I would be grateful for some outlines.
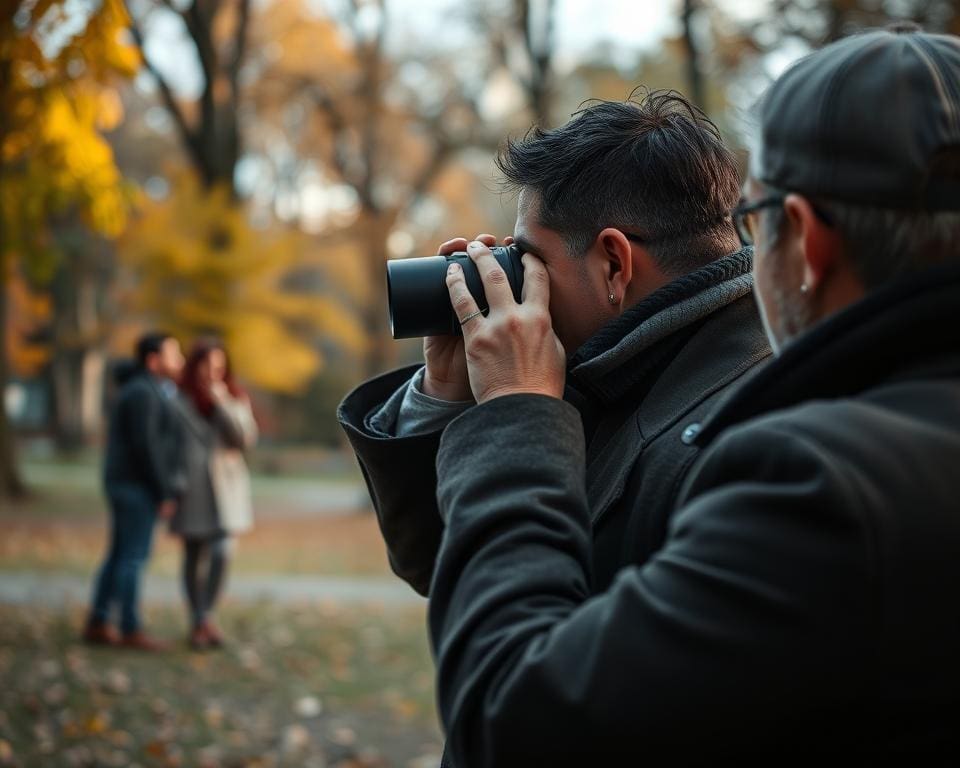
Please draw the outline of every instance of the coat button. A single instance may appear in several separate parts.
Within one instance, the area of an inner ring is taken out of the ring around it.
[[[692,423],[684,429],[681,435],[681,440],[684,444],[689,445],[693,444],[697,436],[701,430],[701,423]]]

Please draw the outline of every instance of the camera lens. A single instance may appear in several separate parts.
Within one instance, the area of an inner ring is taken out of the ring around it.
[[[389,260],[387,264],[388,309],[393,338],[398,339],[445,335],[461,335],[459,320],[453,312],[446,283],[446,275],[449,264],[454,261],[461,265],[469,289],[480,309],[487,310],[487,305],[482,283],[476,266],[465,252],[457,252],[450,255]],[[505,271],[515,299],[520,302],[523,278],[522,254],[515,245],[493,247],[492,253]]]

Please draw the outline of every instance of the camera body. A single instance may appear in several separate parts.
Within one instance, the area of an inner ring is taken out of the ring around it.
[[[451,262],[460,263],[468,288],[482,311],[488,309],[481,278],[476,266],[466,252],[456,252],[451,255],[388,260],[387,265],[388,308],[392,335],[396,339],[462,334],[459,320],[452,308],[446,283],[447,270]],[[520,302],[523,280],[522,254],[516,245],[492,247],[493,255],[505,271],[515,299]]]

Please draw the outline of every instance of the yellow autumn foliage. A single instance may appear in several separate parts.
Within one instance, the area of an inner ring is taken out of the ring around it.
[[[4,112],[0,129],[0,159],[3,183],[0,193],[0,214],[3,218],[3,240],[0,253],[4,258],[16,255],[30,274],[43,277],[52,271],[50,260],[56,255],[47,227],[50,217],[76,211],[97,234],[116,237],[125,226],[131,194],[115,164],[112,150],[100,132],[115,127],[123,119],[122,106],[111,81],[115,77],[132,75],[140,64],[137,49],[123,40],[129,20],[121,0],[104,0],[90,15],[83,29],[52,55],[44,48],[45,38],[68,13],[64,2],[41,0],[31,4],[13,0],[2,0],[3,14],[0,18],[0,60],[7,69],[0,92],[0,109]]]
[[[129,20],[122,0],[105,0],[90,8],[86,24],[71,38],[59,39],[59,50],[50,48],[51,36],[69,15],[79,12],[62,0],[0,0],[0,277],[0,290],[7,292],[8,316],[2,319],[4,350],[15,374],[36,375],[50,359],[50,345],[34,343],[33,338],[52,319],[51,299],[41,286],[55,274],[61,256],[50,225],[58,217],[79,216],[93,232],[106,237],[117,237],[126,225],[131,194],[116,165],[112,149],[100,133],[115,127],[123,118],[122,105],[113,84],[116,79],[133,75],[141,64],[138,50],[123,39]]]
[[[320,352],[322,345],[331,345],[348,358],[362,356],[367,342],[355,314],[326,274],[329,288],[322,293],[296,285],[296,273],[315,263],[315,244],[299,231],[283,228],[255,229],[241,206],[231,199],[227,189],[205,190],[190,173],[175,178],[172,193],[163,201],[148,201],[121,241],[119,255],[132,273],[131,287],[122,299],[133,317],[168,329],[187,343],[200,335],[215,334],[225,340],[238,374],[253,385],[273,392],[300,393],[325,362]]]

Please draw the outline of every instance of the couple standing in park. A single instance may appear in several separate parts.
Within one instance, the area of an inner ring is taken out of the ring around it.
[[[158,651],[164,645],[144,631],[139,610],[140,575],[149,557],[156,520],[167,520],[171,532],[183,541],[183,586],[190,613],[189,644],[196,649],[221,646],[223,638],[211,615],[226,576],[232,536],[250,528],[252,520],[249,480],[243,455],[257,440],[257,428],[248,397],[234,381],[224,345],[212,340],[197,341],[185,361],[178,341],[167,333],[148,333],[136,343],[136,366],[123,377],[111,412],[105,467],[105,483],[112,523],[109,550],[96,580],[92,606],[83,635],[86,642]],[[111,623],[111,611],[119,606],[121,631],[118,635]]]

